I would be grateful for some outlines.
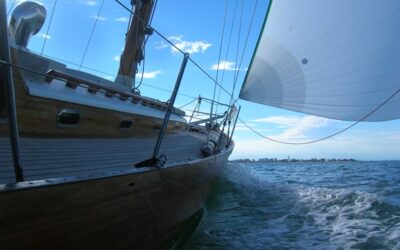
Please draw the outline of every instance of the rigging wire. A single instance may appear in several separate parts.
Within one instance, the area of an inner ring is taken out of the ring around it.
[[[45,77],[47,77],[49,76],[45,73],[30,69],[20,65],[12,63],[6,61],[0,60],[0,65],[7,65],[17,69],[35,74]],[[159,87],[148,84],[146,84],[147,86],[164,91],[168,92],[172,92],[171,91],[166,89],[160,88]],[[66,82],[66,80],[62,78],[54,76],[52,76],[50,77],[54,80],[60,80],[58,81]],[[197,97],[194,97],[189,95],[181,94],[177,94],[179,95],[194,99],[197,99]],[[108,92],[102,90],[98,90],[98,92],[105,94]],[[88,88],[90,87],[83,85],[79,85],[84,88]]]
[[[133,15],[134,14],[130,13],[127,27],[127,31],[126,31],[128,34],[132,20]],[[132,6],[132,13],[134,10],[134,6]]]
[[[225,10],[223,24],[221,35],[221,39],[219,49],[219,53],[218,58],[217,65],[216,78],[215,76],[216,82],[218,82],[218,78],[220,67],[220,62],[222,49],[224,38],[225,30],[227,15],[228,1],[226,0],[225,3]],[[218,85],[214,84],[213,99],[214,102],[215,100],[215,98],[217,86]],[[211,108],[210,115],[210,119],[212,118],[214,105],[212,103]],[[217,113],[217,109],[216,107],[216,111]],[[221,83],[222,85],[222,82]]]
[[[331,138],[348,130],[369,117],[373,114],[388,102],[400,92],[400,88],[381,104],[361,119],[355,122],[349,126],[337,132],[325,137],[319,139],[306,142],[286,142],[273,139],[262,134],[255,130],[247,124],[239,117],[239,120],[248,128],[253,132],[258,135],[268,140],[279,143],[285,144],[296,145],[309,144],[319,142]],[[216,79],[212,78],[206,71],[193,60],[189,58],[190,61],[202,71],[217,85],[227,93],[233,96],[234,90],[230,93],[218,83],[218,70],[217,73]],[[83,57],[80,65],[78,66],[81,68],[94,31],[96,25],[102,8],[105,0],[103,0],[98,14],[94,25]],[[176,49],[182,53],[185,53],[178,48],[178,47],[157,31],[153,29],[157,34],[170,44]],[[55,5],[53,9],[50,21],[46,35],[48,34],[49,29],[55,8],[56,6],[57,0],[55,0]],[[251,26],[253,19],[256,7],[255,7],[250,26]],[[243,58],[244,50],[243,52],[240,63],[241,64]],[[16,1],[15,0],[9,11],[11,10]],[[238,78],[236,75],[235,80],[235,85]],[[249,36],[249,32],[246,39],[246,44]],[[42,48],[42,54],[45,45],[45,43]],[[1,63],[6,64],[2,60]],[[192,102],[198,98],[194,98]],[[118,0],[115,1],[119,2],[122,5]],[[237,76],[239,73],[237,71]],[[164,90],[166,89],[158,88]],[[238,100],[236,98],[235,102]],[[9,65],[16,66],[11,64]],[[239,67],[240,70],[240,64]]]
[[[238,69],[235,75],[234,82],[234,87],[232,92],[232,96],[233,96],[236,84],[237,84],[238,79],[240,70],[243,60],[244,56],[247,46],[248,41],[250,36],[250,32],[252,28],[253,23],[256,11],[257,10],[258,0],[256,0],[253,11],[251,19],[245,41],[244,46],[239,64]],[[234,102],[237,102],[238,98],[236,98]]]
[[[153,10],[151,14],[151,15],[149,23],[151,25],[154,15],[156,9],[158,4],[158,0],[155,0],[155,2]]]
[[[110,77],[117,77],[113,74],[103,71],[89,67],[85,66],[82,66],[82,68],[90,70],[94,72],[99,73],[110,76]],[[79,66],[79,64],[71,62],[67,60],[44,54],[45,57],[56,60],[62,62],[70,64],[75,66]],[[151,84],[145,83],[141,83],[145,86],[156,89],[166,92],[171,93],[172,91],[167,89],[156,86]],[[178,95],[193,99],[193,98],[197,98],[196,97],[183,93],[178,93]]]
[[[7,15],[8,17],[15,4],[17,0],[14,0],[9,9],[7,12]]]
[[[48,37],[49,30],[52,23],[53,16],[55,11],[58,0],[55,0],[54,3],[54,7],[53,7],[49,22],[46,33],[44,37],[44,40],[40,55],[43,55],[44,50]]]
[[[243,17],[243,0],[241,0],[241,9],[240,16],[239,27],[237,43],[236,53],[235,64],[235,71],[238,71],[239,69],[237,67],[239,52],[240,43],[241,33]],[[230,100],[229,104],[230,103],[232,103],[234,91],[236,86],[236,82],[234,80],[233,84],[232,89]],[[234,78],[235,80],[235,77]]]
[[[342,133],[357,125],[359,123],[365,120],[373,114],[382,107],[393,98],[400,92],[400,88],[396,91],[383,102],[378,106],[359,120],[348,126],[330,135],[314,140],[303,142],[287,142],[274,139],[266,136],[257,131],[249,125],[243,121],[240,117],[238,119],[249,129],[254,133],[259,136],[267,140],[278,143],[282,144],[293,145],[301,145],[310,144],[326,140]]]
[[[82,67],[82,65],[86,56],[91,40],[95,30],[95,28],[99,19],[100,15],[102,9],[104,4],[104,0],[103,0],[99,9],[97,16],[95,17],[95,21],[90,34],[89,39],[86,46],[83,57],[82,58],[79,68],[79,71]]]
[[[198,98],[197,97],[195,98],[189,102],[178,108],[181,109],[182,109],[187,106],[195,102]]]
[[[194,65],[205,75],[214,83],[222,89],[226,94],[230,96],[232,94],[227,90],[220,84],[207,72],[195,61],[190,57],[187,59]],[[151,29],[158,35],[175,49],[184,55],[185,54],[187,54],[183,51],[171,41],[161,33],[148,24],[147,27]],[[120,6],[129,12],[134,14],[130,9],[119,0],[115,0]],[[144,20],[139,17],[138,16],[138,20],[144,23]]]
[[[228,42],[227,49],[225,54],[224,65],[225,66],[228,59],[228,54],[229,54],[232,37],[234,25],[235,23],[237,11],[238,1],[236,1],[234,9],[234,13],[232,17],[231,27],[230,30]],[[222,73],[221,84],[223,84],[225,74],[226,70],[225,68]],[[218,98],[218,102],[220,101],[221,91],[221,89],[219,89]]]

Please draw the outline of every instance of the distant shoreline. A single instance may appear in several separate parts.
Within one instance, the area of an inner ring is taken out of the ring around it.
[[[269,158],[261,158],[257,160],[251,159],[238,159],[229,161],[229,162],[238,163],[256,163],[275,162],[357,162],[357,160],[351,158],[349,159],[337,159],[333,158],[331,159],[321,158],[301,159],[289,158],[285,159]]]

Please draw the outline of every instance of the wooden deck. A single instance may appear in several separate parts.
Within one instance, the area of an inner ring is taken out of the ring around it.
[[[21,153],[24,175],[26,181],[75,176],[88,176],[93,174],[130,169],[134,168],[134,164],[147,159],[151,156],[157,138],[97,139],[55,138],[20,138]],[[170,135],[165,137],[161,147],[160,154],[165,154],[167,157],[167,164],[182,162],[203,158],[200,149],[204,144],[206,139],[198,134],[187,134],[183,132],[174,135]],[[0,183],[6,184],[15,182],[15,178],[11,154],[9,139],[5,137],[0,137]]]

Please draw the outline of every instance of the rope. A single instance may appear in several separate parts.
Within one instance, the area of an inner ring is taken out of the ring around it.
[[[390,96],[382,103],[374,109],[359,120],[348,126],[343,129],[339,130],[339,131],[327,136],[314,140],[303,142],[287,142],[274,139],[273,139],[262,134],[247,124],[240,118],[239,119],[244,125],[254,133],[259,136],[267,140],[278,143],[282,144],[293,145],[299,145],[310,144],[326,140],[342,133],[357,125],[359,123],[365,120],[373,114],[388,102],[400,92],[400,88],[396,91]]]
[[[44,50],[47,40],[49,31],[52,21],[55,10],[57,3],[58,0],[55,0],[53,9],[52,10],[52,11],[49,22],[46,33],[45,37],[41,51],[41,54],[39,55],[43,55]]]
[[[221,88],[224,92],[230,96],[232,94],[228,91],[221,85],[208,73],[196,62],[190,57],[187,59],[194,65],[205,75],[214,83]],[[175,44],[162,34],[151,26],[149,25],[146,26],[151,29],[159,36],[169,44],[175,49],[183,55],[187,54],[175,45]],[[135,15],[130,9],[119,0],[115,0],[120,6],[129,12]],[[138,20],[144,23],[144,20],[139,17],[138,16]]]
[[[79,68],[80,71],[82,67],[82,65],[83,63],[87,53],[87,51],[89,47],[92,37],[94,33],[95,28],[97,24],[98,20],[100,16],[100,14],[104,4],[104,0],[103,0],[99,9],[97,16],[96,16],[94,24],[92,28],[91,33],[89,37],[89,39],[86,46],[83,57],[82,58]]]
[[[139,87],[142,85],[144,77],[145,65],[145,58],[146,60],[145,53],[145,47],[142,48],[143,54],[143,60],[142,67],[141,78],[138,85],[134,87],[134,91],[135,90],[139,91],[140,94]],[[147,40],[148,39],[146,39],[145,44]]]
[[[147,42],[150,36],[147,36],[144,42],[142,47],[143,55],[143,60],[142,69],[141,78],[138,85],[133,89],[136,90],[140,93],[139,88],[142,85],[144,77],[145,65],[146,56],[145,55],[145,50]],[[158,0],[156,0],[154,6],[153,10],[150,17],[149,24],[151,25],[154,15],[156,8],[157,8]],[[132,12],[130,16],[132,17]]]

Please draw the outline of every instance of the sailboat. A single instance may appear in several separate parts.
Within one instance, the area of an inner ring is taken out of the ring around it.
[[[124,51],[121,64],[128,65],[127,69],[120,68],[117,84],[111,85],[104,79],[67,68],[59,62],[31,54],[24,47],[31,34],[37,32],[43,11],[37,9],[32,13],[18,12],[10,26],[10,47],[4,19],[1,23],[2,41],[2,94],[7,97],[7,105],[2,104],[1,145],[2,170],[0,192],[0,244],[6,248],[159,248],[176,244],[176,237],[192,218],[197,218],[212,182],[221,170],[234,146],[232,139],[233,127],[228,134],[223,133],[213,115],[201,122],[186,123],[182,111],[172,106],[188,58],[186,54],[171,98],[168,104],[129,92],[123,86],[132,81],[140,54],[142,37],[133,49]],[[399,101],[399,34],[400,5],[397,0],[379,1],[348,0],[326,1],[305,0],[301,1],[279,0],[270,3],[262,30],[239,96],[243,100],[335,119],[353,121],[382,121],[400,118]],[[145,27],[152,1],[141,1],[143,8],[135,8],[135,16],[143,33],[152,32]],[[238,113],[233,105],[229,105],[226,115],[217,119],[237,121]],[[1,15],[5,20],[4,0]]]
[[[165,102],[149,97],[145,97],[132,90],[138,65],[143,58],[142,48],[146,37],[153,32],[148,24],[153,8],[154,1],[132,1],[134,9],[117,77],[114,82],[85,72],[69,68],[63,63],[31,52],[28,48],[30,37],[39,32],[46,18],[46,8],[35,2],[25,1],[15,8],[7,25],[5,0],[0,0],[1,29],[1,50],[0,163],[0,249],[152,249],[175,246],[179,243],[179,234],[199,219],[212,182],[218,176],[234,147],[232,139],[233,127],[225,133],[223,124],[234,121],[238,113],[233,105],[227,105],[223,116],[212,113],[206,118],[188,122],[185,118],[185,112],[173,106],[190,55],[184,53],[181,67],[170,100]]]

